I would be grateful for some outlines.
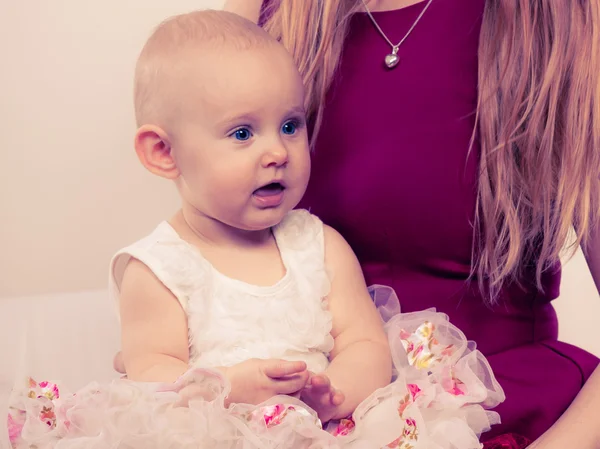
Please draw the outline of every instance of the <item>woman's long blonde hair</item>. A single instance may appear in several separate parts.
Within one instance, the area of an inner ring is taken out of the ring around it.
[[[572,250],[585,243],[598,225],[600,214],[600,3],[596,0],[487,0],[485,7],[479,49],[479,94],[476,135],[481,144],[480,173],[475,228],[473,270],[489,301],[493,303],[503,284],[522,281],[525,272],[535,268],[537,286],[540,290],[542,273],[560,260],[562,250],[567,244]],[[283,43],[295,58],[307,88],[307,106],[315,124],[315,135],[320,127],[325,96],[339,61],[350,16],[361,6],[360,0],[272,0],[266,11],[265,28]],[[578,236],[573,243],[570,239],[572,227]]]

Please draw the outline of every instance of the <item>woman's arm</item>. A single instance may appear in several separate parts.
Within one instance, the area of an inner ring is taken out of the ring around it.
[[[237,14],[250,20],[256,23],[258,22],[260,15],[261,7],[264,0],[226,0],[225,4],[223,9]]]
[[[598,418],[600,414],[600,366],[594,372],[571,405],[558,421],[544,434],[528,448],[531,449],[563,449],[567,448],[586,449],[600,449],[600,428]]]
[[[329,378],[333,387],[344,394],[345,400],[335,411],[333,418],[343,418],[351,414],[359,403],[375,390],[389,384],[391,377],[391,356],[387,338],[380,317],[368,292],[359,262],[347,242],[332,228],[325,226],[325,260],[327,268],[330,272],[332,281],[331,291],[328,297],[330,311],[333,317],[332,335],[335,343],[331,356],[331,363],[325,373]]]
[[[562,449],[566,448],[589,449],[600,449],[600,429],[598,417],[600,416],[600,366],[594,372],[569,408],[555,424],[529,448],[534,449]],[[593,278],[598,289],[600,292],[600,231],[596,230],[583,251]]]
[[[594,280],[596,286],[600,294],[600,229],[596,229],[589,240],[587,245],[583,248],[583,252],[586,259],[592,276]]]

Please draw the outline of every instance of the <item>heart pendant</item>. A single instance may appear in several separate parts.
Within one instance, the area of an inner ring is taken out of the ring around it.
[[[386,55],[385,60],[385,64],[389,69],[393,68],[398,64],[400,59],[397,54],[393,53]]]

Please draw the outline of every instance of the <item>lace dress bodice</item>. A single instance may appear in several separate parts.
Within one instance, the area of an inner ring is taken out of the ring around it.
[[[189,332],[191,365],[198,367],[230,366],[251,358],[277,358],[306,361],[311,371],[319,372],[325,369],[328,363],[327,353],[333,348],[333,340],[330,334],[332,323],[326,300],[330,285],[324,264],[323,226],[320,220],[305,210],[291,211],[273,231],[286,271],[285,276],[272,286],[264,287],[253,285],[227,277],[215,269],[197,249],[182,239],[167,222],[161,223],[150,235],[117,253],[111,265],[110,284],[111,295],[118,302],[120,284],[125,266],[132,256],[147,265],[161,282],[173,293],[187,314]]]

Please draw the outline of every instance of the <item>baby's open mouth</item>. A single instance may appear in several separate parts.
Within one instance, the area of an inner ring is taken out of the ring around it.
[[[281,193],[285,188],[280,182],[274,182],[266,185],[257,189],[253,192],[255,196],[263,197],[277,195]]]

